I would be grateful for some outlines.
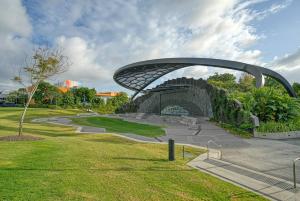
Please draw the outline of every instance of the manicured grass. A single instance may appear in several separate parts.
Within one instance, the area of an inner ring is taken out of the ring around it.
[[[125,121],[121,119],[102,117],[89,117],[85,118],[75,118],[71,119],[76,123],[82,125],[98,127],[105,128],[108,132],[127,133],[131,133],[144,136],[151,137],[157,137],[165,134],[165,132],[161,127],[153,125],[144,124],[132,122]]]
[[[18,201],[27,200],[33,201],[85,200],[93,201],[98,200],[123,200],[219,200],[266,200],[253,193],[186,166],[187,160],[182,160],[180,147],[176,147],[176,162],[167,162],[167,146],[160,144],[150,144],[138,143],[110,135],[84,134],[76,134],[73,128],[56,125],[32,123],[27,120],[25,126],[26,134],[41,136],[45,140],[30,142],[8,142],[0,141],[0,200]],[[20,113],[19,109],[0,108],[0,136],[16,134],[17,117]],[[81,111],[71,110],[29,109],[28,114],[29,119],[40,116],[71,115]],[[187,148],[191,154],[200,154],[202,150]]]

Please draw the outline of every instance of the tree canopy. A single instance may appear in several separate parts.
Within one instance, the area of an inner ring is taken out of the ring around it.
[[[237,88],[236,78],[233,74],[227,73],[222,74],[216,73],[215,74],[209,77],[208,76],[207,82],[211,84],[218,87],[230,90]]]

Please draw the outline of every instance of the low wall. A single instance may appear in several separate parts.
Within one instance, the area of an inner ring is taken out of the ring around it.
[[[300,131],[291,131],[289,132],[282,132],[270,133],[266,133],[254,132],[254,137],[258,138],[269,139],[287,139],[300,138]]]

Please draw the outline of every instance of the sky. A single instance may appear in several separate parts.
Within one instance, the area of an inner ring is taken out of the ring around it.
[[[84,0],[0,0],[0,90],[11,90],[20,86],[10,80],[18,73],[18,69],[24,65],[25,58],[31,55],[34,48],[41,46],[60,47],[68,57],[72,64],[67,72],[49,80],[52,83],[68,79],[79,81],[82,85],[95,88],[99,91],[120,91],[125,89],[115,83],[112,78],[115,71],[124,65],[143,60],[171,57],[204,57],[234,60],[263,66],[279,72],[291,83],[300,81],[300,1],[296,0],[127,0]],[[155,83],[178,77],[206,78],[216,72],[222,73],[229,72],[238,76],[239,72],[210,67],[198,66],[184,69],[168,74]]]

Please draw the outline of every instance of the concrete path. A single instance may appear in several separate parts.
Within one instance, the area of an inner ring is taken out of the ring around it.
[[[208,160],[205,153],[188,163],[189,166],[217,177],[221,179],[234,184],[250,190],[257,193],[262,195],[272,200],[283,200],[285,201],[300,200],[300,192],[296,189],[293,188],[293,183],[273,176],[256,171],[230,163],[224,161],[210,158]]]

